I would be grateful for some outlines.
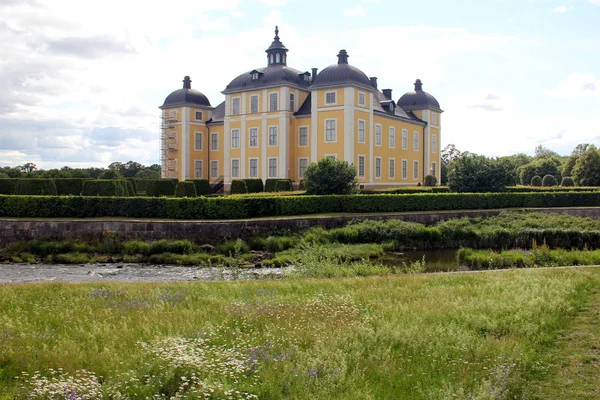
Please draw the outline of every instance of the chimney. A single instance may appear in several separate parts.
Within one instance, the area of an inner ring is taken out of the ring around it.
[[[314,67],[310,70],[312,70],[312,74],[311,75],[313,83],[317,75],[318,68],[314,68]]]
[[[371,83],[372,87],[376,89],[378,88],[377,83],[377,77],[371,77],[369,78]]]
[[[343,49],[339,51],[338,56],[338,64],[348,64],[348,60],[349,56],[346,50],[344,49]]]
[[[392,89],[383,89],[382,91],[385,97],[389,100],[393,99],[392,98]]]
[[[183,89],[191,89],[191,80],[189,76],[185,76],[183,82]]]

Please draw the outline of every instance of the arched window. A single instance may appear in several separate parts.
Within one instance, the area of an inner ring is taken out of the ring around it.
[[[272,54],[270,56],[270,63],[272,64],[274,62],[274,58]]]
[[[277,53],[276,56],[276,63],[280,63],[280,53]]]
[[[284,53],[283,58],[283,62],[285,65],[286,61],[286,56]]]

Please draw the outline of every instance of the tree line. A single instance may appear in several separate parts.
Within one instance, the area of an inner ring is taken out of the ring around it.
[[[82,178],[105,179],[135,178],[144,179],[156,179],[160,178],[160,165],[154,164],[147,166],[134,161],[126,162],[113,162],[106,168],[98,168],[94,167],[84,168],[73,168],[66,166],[59,169],[50,169],[46,170],[37,168],[36,164],[30,162],[20,166],[12,167],[7,166],[0,168],[0,178]]]

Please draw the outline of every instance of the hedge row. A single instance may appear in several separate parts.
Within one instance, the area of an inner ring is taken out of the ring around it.
[[[326,213],[387,213],[396,212],[517,208],[567,207],[600,206],[600,192],[592,193],[569,192],[571,193],[550,192],[552,193],[484,193],[450,194],[385,195],[301,196],[241,197],[158,198],[136,197],[68,197],[46,196],[10,196],[0,195],[0,217],[46,217],[50,218],[121,217],[186,219],[234,219]]]

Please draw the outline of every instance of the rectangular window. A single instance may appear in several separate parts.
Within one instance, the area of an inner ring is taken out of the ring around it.
[[[252,95],[250,98],[250,113],[252,113],[254,114],[259,112],[259,96],[257,95]]]
[[[258,128],[250,128],[249,133],[249,146],[252,147],[258,147]]]
[[[378,124],[377,126],[376,124],[375,137],[375,145],[380,146],[381,146],[382,142],[382,126]]]
[[[434,134],[432,134],[432,151],[433,153],[437,152],[437,136]]]
[[[289,106],[290,111],[295,111],[295,98],[294,94],[290,93],[290,97]]]
[[[299,146],[304,147],[308,146],[308,127],[299,127]]]
[[[363,120],[359,120],[358,123],[358,142],[361,143],[365,143],[365,121]]]
[[[211,177],[214,178],[218,178],[219,176],[219,161],[217,160],[211,160]]]
[[[437,169],[436,162],[432,162],[431,173],[434,177],[437,177]]]
[[[202,120],[202,112],[200,111],[195,111],[195,119],[198,120]]]
[[[418,151],[419,149],[419,133],[415,131],[414,133],[413,131],[413,149],[414,151]]]
[[[217,151],[219,147],[218,142],[218,133],[211,133],[211,150],[213,151]]]
[[[329,120],[325,120],[325,141],[328,142],[335,142],[336,140],[336,120],[334,119],[327,119]]]
[[[202,133],[200,132],[195,132],[195,144],[194,146],[195,150],[202,150]]]
[[[308,158],[300,158],[299,161],[299,176],[300,178],[304,178],[304,175],[306,170],[308,166]]]
[[[239,115],[240,113],[240,103],[241,99],[238,97],[232,99],[232,114],[235,115]]]
[[[366,104],[366,98],[365,93],[361,92],[359,92],[358,97],[358,102],[359,106],[365,106]]]
[[[240,164],[239,166],[240,160],[238,159],[232,159],[231,162],[231,176],[235,178],[239,178],[240,176]]]
[[[361,178],[365,178],[365,156],[359,155],[358,158],[358,177]]]
[[[268,177],[271,178],[276,178],[277,176],[277,158],[269,158],[268,161]]]
[[[332,160],[336,160],[336,155],[332,154],[328,154],[330,155],[325,155],[325,158],[332,159]]]
[[[336,92],[327,92],[325,95],[326,99],[325,103],[328,104],[335,104],[336,102]]]
[[[402,132],[402,149],[404,150],[408,149],[408,131],[405,129],[403,129]]]
[[[278,110],[278,94],[276,93],[270,93],[269,96],[269,111],[273,112]]]
[[[269,127],[268,145],[271,146],[277,146],[278,140],[277,128],[278,127],[274,126]]]
[[[402,160],[402,179],[407,179],[408,173],[408,161],[406,160]]]
[[[202,179],[203,175],[203,161],[201,160],[196,160],[195,163],[195,173],[194,175],[196,179]]]
[[[432,124],[436,124],[437,126],[437,115],[436,113],[432,113]]]
[[[413,179],[418,180],[419,178],[419,165],[418,161],[413,161]]]
[[[167,119],[171,121],[177,121],[178,119],[178,110],[169,110],[168,114]]]
[[[257,178],[258,176],[258,159],[256,158],[253,158],[249,159],[249,177],[252,178]]]
[[[389,179],[395,179],[395,159],[391,158],[389,160]]]
[[[231,134],[231,147],[234,148],[239,148],[240,146],[240,130],[238,129],[232,129]]]
[[[395,148],[395,129],[394,127],[390,127],[389,130],[389,147],[391,148]]]

